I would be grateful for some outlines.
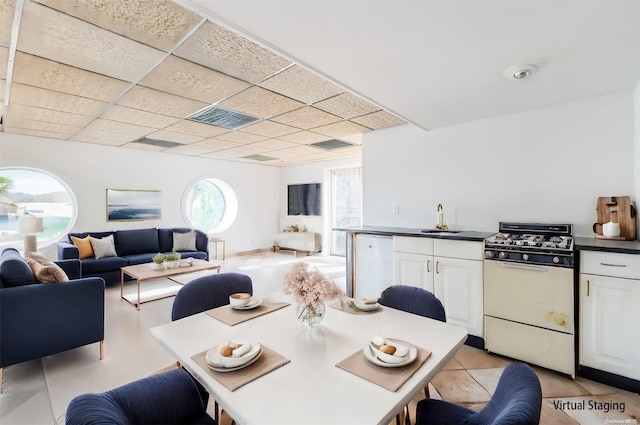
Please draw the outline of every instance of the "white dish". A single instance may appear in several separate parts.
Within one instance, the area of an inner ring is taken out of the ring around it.
[[[260,357],[262,353],[262,352],[261,348],[256,355],[247,362],[239,366],[235,367],[228,368],[215,366],[209,363],[208,364],[209,367],[213,370],[219,372],[230,372],[242,369],[256,362]]]
[[[241,367],[246,365],[258,355],[261,351],[261,344],[251,344],[251,347],[247,353],[239,357],[225,357],[220,354],[220,348],[223,347],[226,341],[211,348],[206,355],[206,361],[210,366],[223,369],[236,368]],[[241,345],[250,342],[246,341],[236,341]]]
[[[231,308],[239,310],[245,310],[252,309],[259,306],[262,302],[262,298],[258,298],[252,297],[250,302],[244,306],[231,306]]]
[[[392,368],[396,367],[400,367],[408,365],[415,361],[417,357],[417,349],[412,346],[408,346],[409,350],[408,354],[404,357],[398,359],[404,359],[398,363],[390,363],[380,360],[376,354],[380,352],[374,349],[369,343],[363,349],[363,353],[366,359],[375,364],[379,366]]]
[[[379,309],[382,306],[378,303],[371,304],[367,304],[362,301],[354,301],[354,306],[358,309],[364,311],[370,311]]]

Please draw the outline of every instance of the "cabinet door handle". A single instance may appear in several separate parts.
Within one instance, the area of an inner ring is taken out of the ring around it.
[[[626,267],[626,264],[621,264],[603,263],[602,262],[600,263],[602,266],[619,267]]]
[[[427,263],[427,272],[430,273],[431,273],[430,266],[430,260],[428,260]]]
[[[439,261],[436,261],[436,274],[439,274]]]
[[[587,290],[586,295],[589,296],[590,296],[590,282],[591,281],[587,280]]]

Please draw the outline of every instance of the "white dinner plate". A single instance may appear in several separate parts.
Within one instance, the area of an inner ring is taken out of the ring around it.
[[[382,306],[378,303],[370,304],[366,304],[362,301],[354,301],[354,306],[358,309],[364,311],[370,311],[379,309]]]
[[[215,366],[209,363],[208,364],[209,367],[213,370],[219,372],[230,372],[242,369],[252,364],[257,361],[260,357],[262,353],[262,349],[260,349],[256,355],[247,362],[239,366],[235,367],[230,367],[230,368]]]
[[[397,363],[388,363],[383,361],[379,359],[370,344],[367,344],[363,349],[363,353],[366,359],[375,364],[379,366],[392,368],[396,367],[400,367],[408,365],[415,361],[417,357],[417,349],[414,347],[407,344],[409,351],[404,361]]]
[[[261,346],[259,343],[253,344],[247,353],[240,357],[223,357],[220,353],[220,349],[225,343],[221,343],[211,348],[206,355],[206,360],[209,365],[213,367],[227,370],[231,368],[239,368],[245,366],[261,353]]]
[[[257,307],[262,303],[262,299],[260,298],[252,297],[250,302],[247,305],[243,306],[231,306],[232,309],[241,310],[247,310],[252,309]]]

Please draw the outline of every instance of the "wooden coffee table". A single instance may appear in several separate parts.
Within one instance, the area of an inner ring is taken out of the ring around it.
[[[192,265],[188,266],[182,266],[171,269],[167,269],[153,270],[150,266],[151,263],[147,263],[123,267],[121,269],[121,298],[126,301],[138,310],[140,310],[140,304],[174,296],[175,294],[168,295],[143,301],[141,303],[141,281],[173,276],[207,270],[212,270],[216,269],[219,274],[221,265],[204,260],[194,259]],[[129,276],[137,281],[137,303],[131,301],[124,296],[124,281],[125,275]]]

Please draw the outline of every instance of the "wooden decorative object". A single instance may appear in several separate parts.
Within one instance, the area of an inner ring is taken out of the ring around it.
[[[636,240],[636,213],[635,206],[632,204],[629,196],[614,196],[612,197],[599,197],[597,203],[597,222],[593,224],[593,229],[596,234],[596,238],[602,239],[619,240]],[[603,236],[602,224],[606,223],[610,221],[620,223],[620,236],[612,238]]]

